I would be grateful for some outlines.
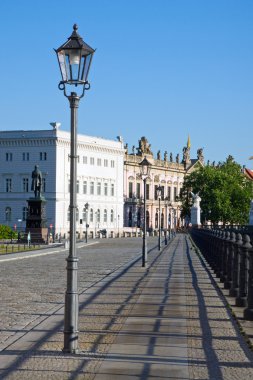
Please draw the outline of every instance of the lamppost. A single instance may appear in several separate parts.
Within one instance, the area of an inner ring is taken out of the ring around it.
[[[118,213],[118,237],[120,237],[120,233],[119,230],[120,232],[120,227],[119,223],[120,219],[120,215]]]
[[[67,259],[67,287],[65,297],[64,334],[64,346],[63,351],[70,353],[78,353],[78,311],[79,307],[77,279],[78,261],[76,250],[76,193],[77,171],[77,111],[80,99],[84,96],[85,90],[89,90],[90,85],[87,79],[93,55],[95,50],[86,44],[77,32],[78,26],[75,24],[71,35],[65,43],[55,50],[57,56],[62,78],[58,86],[59,89],[64,91],[64,95],[68,98],[71,111],[71,135],[70,158],[70,240],[69,255]],[[68,85],[74,85],[82,90],[80,96],[75,92],[70,92],[69,96],[65,90]]]
[[[158,243],[158,249],[160,252],[161,248],[161,199],[162,191],[162,187],[159,185],[156,190],[158,201],[159,199],[159,211],[158,226],[159,230]]]
[[[88,219],[88,210],[89,206],[88,201],[85,205],[86,217],[86,244],[88,241],[88,226],[89,228]]]
[[[169,201],[168,197],[165,198],[166,214],[166,219],[165,234],[165,245],[169,244],[168,243],[167,237],[168,223],[168,209]]]
[[[146,267],[147,261],[147,250],[146,231],[146,181],[150,173],[151,168],[151,164],[147,159],[145,156],[144,159],[139,163],[140,167],[140,172],[144,187],[143,186],[144,192],[144,212],[143,231],[143,236],[142,255],[142,267]]]

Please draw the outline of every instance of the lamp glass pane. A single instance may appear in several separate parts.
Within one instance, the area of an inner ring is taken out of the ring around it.
[[[91,62],[92,55],[90,53],[89,55],[85,57],[84,69],[83,71],[82,80],[83,80],[87,81],[89,70]]]
[[[63,81],[67,81],[68,79],[67,71],[66,66],[65,55],[63,51],[59,51],[61,52],[58,52],[58,58],[61,72]]]

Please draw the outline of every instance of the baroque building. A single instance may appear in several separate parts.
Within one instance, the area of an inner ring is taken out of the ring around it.
[[[70,164],[69,160],[70,148],[70,133],[59,129],[60,123],[51,123],[53,128],[49,130],[32,130],[0,131],[0,224],[6,224],[14,228],[24,228],[27,215],[27,199],[34,196],[30,186],[32,181],[31,174],[35,165],[39,166],[43,178],[42,193],[46,199],[47,224],[55,233],[68,234],[69,228]],[[86,228],[86,223],[89,224],[89,231],[95,232],[99,229],[107,228],[108,232],[121,230],[123,226],[123,175],[124,147],[121,138],[116,141],[78,134],[77,139],[77,232],[82,236]],[[89,207],[85,207],[88,202]]]
[[[160,150],[157,153],[156,158],[151,150],[151,146],[145,136],[140,138],[138,147],[133,146],[131,154],[128,151],[128,145],[125,146],[124,171],[124,226],[132,228],[141,228],[143,225],[143,193],[144,195],[143,182],[140,173],[140,162],[146,157],[151,164],[151,171],[146,183],[146,222],[147,230],[158,229],[159,201],[157,198],[156,189],[160,185],[162,189],[161,202],[161,228],[168,229],[182,226],[184,223],[180,216],[180,203],[178,199],[183,182],[186,175],[200,166],[204,165],[203,149],[198,149],[196,159],[191,159],[190,154],[190,141],[189,137],[186,145],[183,149],[183,156],[181,161],[178,153],[173,160],[173,154],[165,151],[162,158]]]

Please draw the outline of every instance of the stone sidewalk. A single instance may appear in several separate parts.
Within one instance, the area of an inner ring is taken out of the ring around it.
[[[240,334],[238,328],[226,307],[226,303],[211,276],[193,249],[187,235],[178,235],[161,253],[153,249],[149,254],[149,269],[142,269],[140,261],[129,263],[124,270],[120,269],[88,289],[80,295],[80,330],[79,337],[80,355],[64,355],[61,350],[63,345],[63,308],[58,309],[52,315],[44,316],[32,330],[24,331],[0,353],[0,379],[117,379],[121,380],[150,379],[211,379],[216,380],[253,379],[253,354]]]

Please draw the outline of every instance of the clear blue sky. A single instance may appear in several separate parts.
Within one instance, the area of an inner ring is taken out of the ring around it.
[[[0,0],[1,72],[1,130],[24,129],[47,129],[52,121],[62,122],[62,129],[69,129],[69,103],[58,88],[60,74],[54,48],[58,47],[71,35],[73,23],[78,23],[80,34],[88,44],[97,49],[89,77],[91,89],[80,103],[78,132],[112,139],[121,134],[130,147],[138,144],[138,139],[144,135],[148,138],[154,152],[158,150],[182,154],[182,149],[190,135],[192,148],[191,157],[195,157],[197,148],[203,147],[206,160],[224,161],[228,154],[232,154],[238,162],[252,168],[253,162],[247,160],[253,153],[252,135],[253,113],[253,0],[49,0]]]

